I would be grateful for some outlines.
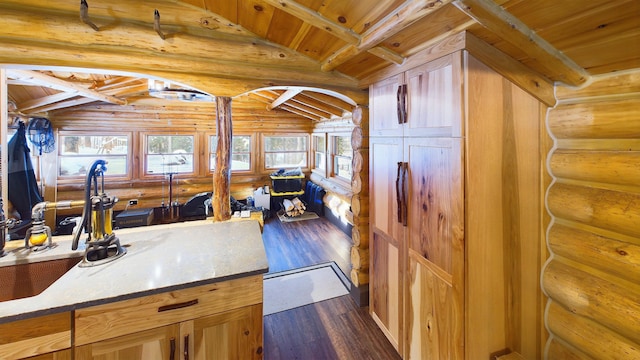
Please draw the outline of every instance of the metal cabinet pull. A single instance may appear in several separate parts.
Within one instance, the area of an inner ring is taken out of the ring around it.
[[[175,360],[176,343],[175,338],[171,338],[170,341],[170,360]]]

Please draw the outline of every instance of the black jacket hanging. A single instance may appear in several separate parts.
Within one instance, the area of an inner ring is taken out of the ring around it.
[[[39,191],[30,157],[30,150],[27,145],[25,126],[23,122],[20,122],[18,130],[8,143],[8,197],[11,202],[20,215],[23,221],[27,221],[31,219],[31,211],[33,206],[38,203],[43,201]]]

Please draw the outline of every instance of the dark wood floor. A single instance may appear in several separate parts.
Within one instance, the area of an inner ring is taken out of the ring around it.
[[[264,360],[285,360],[302,359],[306,360],[357,359],[401,359],[397,353],[371,318],[366,307],[359,308],[349,295],[348,295],[270,315],[264,317]],[[288,223],[281,223],[276,216],[265,222],[263,237],[271,273],[334,261],[347,276],[350,270],[350,255],[351,239],[336,227],[324,218]]]

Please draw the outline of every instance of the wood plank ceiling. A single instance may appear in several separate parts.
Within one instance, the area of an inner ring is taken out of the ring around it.
[[[147,25],[153,29],[155,20],[149,16],[150,6],[158,10],[155,22],[155,30],[168,42],[179,30],[244,44],[248,38],[290,50],[309,60],[317,73],[332,73],[353,80],[365,89],[373,74],[382,69],[399,65],[408,57],[447,36],[466,30],[517,60],[550,81],[575,86],[583,85],[591,76],[640,67],[640,2],[636,0],[621,0],[606,2],[571,0],[232,0],[203,0],[157,1],[150,5],[120,1],[104,2],[89,0],[86,23],[96,23],[99,32],[108,19]],[[30,71],[23,68],[8,71],[10,97],[21,114],[43,114],[65,108],[98,102],[117,104],[132,103],[148,98],[147,79],[98,73],[86,74],[70,71]],[[243,100],[269,110],[280,109],[314,121],[339,117],[351,111],[352,105],[329,95],[292,87],[257,90],[243,96]],[[10,1],[0,1],[0,7],[33,6],[59,12],[79,12],[77,5],[39,0]],[[237,58],[238,62],[254,63],[251,58]],[[277,65],[261,68],[268,73]],[[320,88],[327,84],[319,82],[314,85]],[[287,63],[279,71],[286,70]]]

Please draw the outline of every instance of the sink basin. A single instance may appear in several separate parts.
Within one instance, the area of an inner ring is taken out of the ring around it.
[[[52,284],[69,270],[81,261],[81,257],[74,257],[54,260],[0,267],[0,298],[0,302],[34,296],[39,294]]]

